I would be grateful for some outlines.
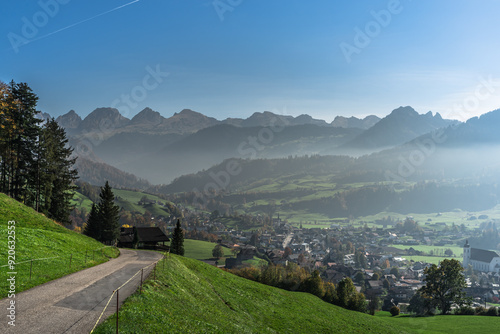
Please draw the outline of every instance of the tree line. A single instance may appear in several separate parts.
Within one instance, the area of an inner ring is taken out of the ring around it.
[[[290,291],[298,291],[310,293],[329,303],[351,310],[361,312],[365,312],[367,308],[364,294],[357,291],[351,279],[347,277],[340,281],[336,287],[333,283],[323,281],[318,270],[308,273],[303,267],[291,262],[285,266],[277,265],[270,265],[261,268],[251,267],[246,267],[239,269],[232,269],[228,271],[239,276],[268,285],[284,289]]]
[[[74,182],[77,178],[78,172],[72,167],[77,159],[72,157],[73,149],[69,146],[65,131],[53,118],[43,121],[40,117],[40,112],[36,109],[38,97],[26,83],[18,83],[11,81],[8,85],[0,81],[0,191],[44,214],[48,217],[64,224],[70,224],[69,214],[72,208],[70,201],[73,196]]]

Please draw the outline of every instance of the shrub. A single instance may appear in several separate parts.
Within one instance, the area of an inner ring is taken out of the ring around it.
[[[486,315],[489,316],[498,316],[498,309],[495,307],[491,307],[487,310]]]
[[[457,315],[474,315],[475,313],[475,309],[470,306],[465,305],[460,307],[456,309],[455,308],[454,314]]]
[[[476,315],[486,315],[487,310],[486,309],[486,308],[482,306],[477,306],[479,307],[476,307],[475,311]]]
[[[399,307],[395,306],[392,306],[390,310],[390,312],[392,316],[396,316],[400,314],[400,310]]]

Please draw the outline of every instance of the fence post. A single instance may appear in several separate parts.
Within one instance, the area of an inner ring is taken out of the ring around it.
[[[31,259],[30,268],[30,279],[31,281],[32,273],[32,269],[33,259]]]
[[[143,277],[143,267],[141,270],[141,279],[140,288],[140,292],[142,295],[142,291]]]
[[[71,253],[69,265],[69,269],[71,269],[72,258],[72,254]]]
[[[119,289],[117,289],[117,296],[116,313],[116,334],[118,334],[119,328],[118,330],[119,326]]]

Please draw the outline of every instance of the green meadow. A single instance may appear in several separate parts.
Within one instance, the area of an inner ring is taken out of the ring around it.
[[[165,261],[164,269],[162,264],[157,266],[156,280],[147,280],[142,293],[136,293],[127,299],[119,312],[119,333],[125,333],[348,333],[408,333],[405,328],[397,324],[365,314],[349,311],[327,303],[310,294],[286,291],[244,279],[199,261],[171,254]],[[95,333],[116,333],[116,314],[97,327]]]
[[[498,328],[500,325],[500,317],[478,316],[456,316],[452,315],[428,317],[415,317],[403,315],[392,318],[389,312],[377,312],[375,318],[386,320],[387,322],[401,327],[413,333],[438,334],[460,334],[464,333],[473,334],[496,333]]]
[[[111,257],[116,257],[120,254],[117,249],[105,246],[96,240],[67,229],[33,210],[0,193],[0,247],[3,253],[0,257],[1,280],[0,285],[0,298],[7,296],[9,290],[6,279],[9,272],[16,272],[16,292],[20,292],[52,280],[106,261]],[[12,269],[8,265],[8,245],[12,247],[11,253],[15,252],[15,265]],[[16,231],[11,234],[9,239],[9,231]],[[15,229],[9,229],[9,226],[15,226]],[[15,225],[8,223],[15,220]]]
[[[196,260],[170,255],[157,267],[156,280],[149,279],[145,283],[142,294],[137,292],[126,300],[119,313],[119,333],[126,333],[368,333],[471,333],[494,333],[500,324],[500,317],[472,316],[454,316],[414,317],[406,315],[391,317],[389,312],[377,312],[375,316],[346,310],[324,302],[315,296],[305,293],[285,291],[241,278]],[[97,327],[95,333],[116,333],[116,314]]]

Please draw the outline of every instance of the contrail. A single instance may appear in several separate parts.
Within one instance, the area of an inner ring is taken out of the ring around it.
[[[33,42],[36,41],[40,40],[55,34],[71,28],[99,17],[107,14],[125,7],[140,1],[141,0],[135,0],[120,6],[114,8],[104,12],[78,22],[67,26],[47,34],[34,39],[27,42],[22,45],[23,46]]]

